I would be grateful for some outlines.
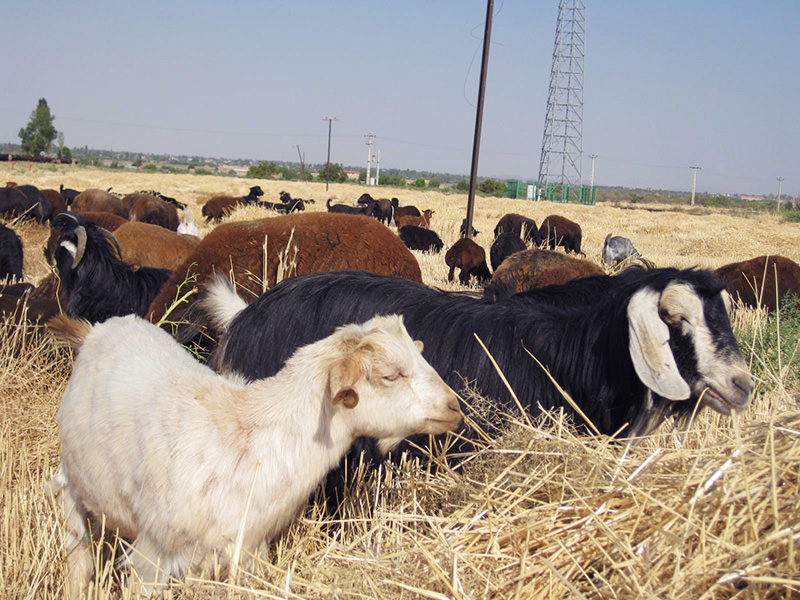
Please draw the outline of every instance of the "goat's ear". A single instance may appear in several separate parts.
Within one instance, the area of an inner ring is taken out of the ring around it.
[[[335,405],[341,402],[346,408],[354,408],[358,403],[359,399],[358,394],[354,388],[356,383],[361,376],[361,367],[360,362],[357,357],[352,354],[340,360],[332,367],[329,377],[329,385],[332,398],[332,403]]]
[[[424,345],[423,341],[419,340],[414,340],[414,344],[419,352],[422,353],[424,349]]]
[[[341,402],[344,407],[351,409],[357,405],[359,401],[358,393],[352,388],[338,390],[333,399],[333,404],[335,405]]]
[[[658,314],[660,294],[652,289],[641,289],[633,295],[627,307],[629,335],[629,351],[636,373],[644,384],[654,392],[668,400],[686,400],[690,394],[690,388],[680,375],[669,344],[670,337],[668,328]]]

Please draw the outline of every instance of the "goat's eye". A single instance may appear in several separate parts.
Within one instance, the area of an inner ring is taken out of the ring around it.
[[[672,314],[668,313],[664,313],[662,316],[663,320],[669,324],[676,325],[680,325],[684,323],[691,324],[689,320],[685,315],[678,313]]]
[[[401,373],[403,372],[397,371],[389,375],[387,375],[383,377],[384,380],[392,382],[397,380],[404,375]]]

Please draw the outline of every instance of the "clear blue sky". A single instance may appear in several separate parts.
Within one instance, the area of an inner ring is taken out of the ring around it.
[[[67,146],[239,158],[297,160],[297,144],[311,163],[326,161],[327,116],[339,118],[333,123],[332,162],[366,166],[368,132],[376,135],[374,150],[381,150],[381,166],[469,174],[485,10],[485,0],[321,1],[59,1],[28,0],[0,6],[3,29],[0,104],[0,142],[15,142],[40,96],[46,98]],[[796,0],[628,0],[587,0],[583,154],[596,154],[595,184],[690,190],[692,165],[699,165],[698,190],[719,193],[777,193],[777,177],[784,177],[783,194],[800,195],[800,3]],[[557,0],[496,0],[479,171],[485,177],[533,179],[537,178],[557,12]],[[584,180],[589,181],[589,159],[584,159]]]

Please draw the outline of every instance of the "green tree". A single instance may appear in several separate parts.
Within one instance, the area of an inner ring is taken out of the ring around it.
[[[31,114],[30,120],[25,128],[20,129],[19,134],[22,144],[22,152],[36,156],[43,152],[49,151],[53,142],[56,138],[58,133],[53,124],[54,117],[51,113],[45,98],[40,98],[37,107]]]
[[[347,180],[347,175],[340,164],[336,163],[329,163],[319,170],[318,177],[319,181],[328,181],[334,183],[341,183]]]
[[[441,183],[440,179],[436,177],[429,179],[428,186],[429,188],[436,189],[440,187]]]
[[[275,175],[277,167],[273,161],[262,161],[257,165],[249,167],[247,175],[248,178],[266,179],[271,178]]]
[[[414,184],[413,182],[414,187],[420,188],[424,188],[426,186],[425,179],[420,177],[415,179]]]
[[[381,173],[379,177],[379,185],[382,185],[398,187],[404,187],[406,183],[405,179],[399,175],[392,175]]]
[[[455,184],[454,187],[457,191],[464,192],[470,191],[469,190],[469,182],[468,180],[464,180],[462,179]]]
[[[486,179],[478,184],[477,187],[478,191],[493,196],[505,196],[506,190],[506,185],[493,179]]]

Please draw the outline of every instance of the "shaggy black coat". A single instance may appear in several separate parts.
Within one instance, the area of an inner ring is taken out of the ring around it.
[[[400,313],[411,336],[424,342],[423,356],[456,392],[472,385],[481,395],[497,400],[506,412],[516,414],[516,405],[475,336],[480,338],[498,363],[527,414],[536,415],[543,410],[561,407],[578,422],[582,421],[530,354],[542,362],[597,428],[605,434],[647,431],[670,415],[685,417],[693,411],[698,399],[676,402],[653,396],[637,376],[629,354],[627,304],[635,292],[646,286],[660,292],[674,280],[689,283],[703,300],[706,318],[719,346],[739,352],[721,296],[722,284],[710,271],[663,269],[648,271],[632,269],[616,277],[596,276],[516,295],[494,303],[462,293],[437,290],[413,282],[361,272],[345,272],[312,274],[286,280],[265,293],[235,317],[214,359],[220,369],[238,373],[252,380],[274,375],[297,348],[331,334],[337,326],[365,320],[377,314]],[[344,496],[348,471],[362,459],[369,467],[383,459],[373,439],[358,437],[339,468],[329,474],[325,486],[329,512],[333,513]],[[673,330],[670,342],[681,375],[688,381],[698,372],[692,344]],[[500,424],[480,407],[463,407],[483,428],[491,432]],[[396,453],[429,444],[428,437],[415,436],[399,444]],[[460,443],[460,449],[469,450],[469,444]]]
[[[23,246],[21,240],[14,230],[0,223],[0,281],[8,279],[13,279],[21,281],[23,277]]]
[[[66,314],[86,319],[94,323],[103,321],[112,316],[119,316],[133,313],[144,317],[151,302],[171,274],[169,270],[144,267],[136,268],[120,260],[115,254],[115,249],[110,241],[97,225],[90,221],[65,213],[54,218],[53,227],[61,231],[58,246],[54,253],[55,262],[62,285],[62,300]],[[78,246],[78,236],[76,232],[79,227],[83,227],[86,233],[85,251],[77,266],[73,268],[73,254],[64,246],[65,242],[73,248]]]
[[[401,313],[411,336],[425,343],[424,356],[450,386],[463,391],[465,379],[473,382],[477,391],[514,411],[513,399],[475,338],[476,334],[486,345],[528,413],[560,407],[575,416],[574,411],[527,351],[536,356],[601,432],[609,435],[636,421],[647,405],[648,391],[636,374],[629,355],[627,304],[633,294],[647,285],[659,292],[674,280],[689,283],[704,300],[706,317],[720,344],[738,349],[720,293],[724,286],[711,271],[659,269],[649,271],[634,269],[614,277],[595,276],[515,295],[494,303],[462,293],[446,292],[396,278],[357,272],[311,274],[284,281],[258,298],[234,319],[218,358],[219,365],[253,379],[274,375],[295,349],[332,333],[336,327],[346,323],[361,322],[377,314]],[[677,332],[671,341],[681,375],[696,373],[693,348],[682,349]],[[666,415],[691,411],[697,401],[674,402],[654,397],[654,409]]]
[[[509,255],[528,249],[520,236],[516,232],[508,231],[497,236],[490,249],[490,263],[493,271],[495,271]]]
[[[443,247],[443,242],[437,233],[432,230],[413,225],[404,225],[399,228],[398,233],[401,239],[409,249],[423,251],[428,251],[434,253],[439,253]]]

